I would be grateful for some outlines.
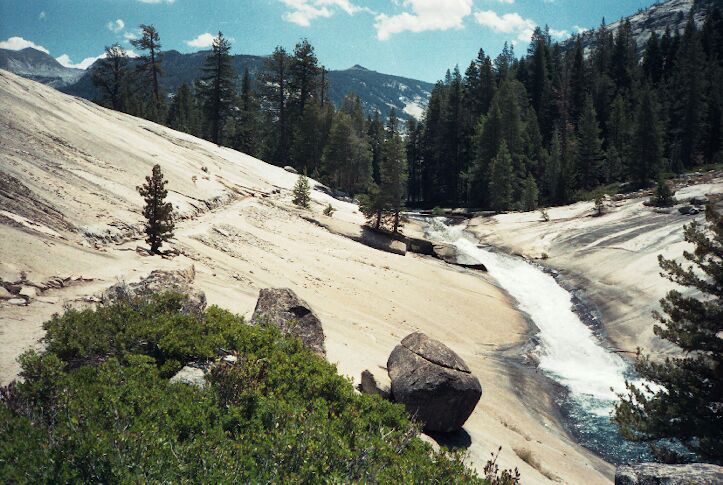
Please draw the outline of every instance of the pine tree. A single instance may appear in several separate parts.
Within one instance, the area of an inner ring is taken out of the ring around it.
[[[675,204],[674,194],[667,182],[661,177],[658,180],[656,187],[650,202],[657,207],[669,207]]]
[[[380,112],[375,110],[373,115],[368,122],[368,126],[367,133],[372,152],[373,181],[377,184],[381,183],[380,173],[380,169],[384,136],[384,128]]]
[[[159,33],[153,25],[140,24],[141,37],[138,39],[131,40],[131,44],[136,48],[143,52],[148,52],[139,57],[137,65],[137,70],[141,75],[146,77],[150,85],[150,96],[152,101],[149,119],[154,120],[162,119],[163,107],[163,101],[160,88],[159,78],[162,74],[161,59],[161,45]]]
[[[350,114],[343,112],[339,112],[335,116],[323,156],[322,172],[325,180],[333,187],[349,194],[355,194],[365,191],[371,182],[372,178],[372,155],[370,146],[365,136],[360,136],[353,127],[353,123]]]
[[[521,201],[522,205],[522,209],[525,211],[530,211],[535,210],[538,206],[539,197],[538,188],[534,177],[530,173],[525,180],[523,192],[523,196]]]
[[[266,59],[259,81],[263,102],[267,107],[267,113],[272,128],[270,137],[265,148],[265,158],[278,166],[287,164],[292,140],[291,130],[292,126],[289,122],[287,107],[289,100],[289,68],[290,60],[288,54],[282,47],[278,46],[270,57]]]
[[[492,161],[489,170],[489,185],[488,190],[491,210],[500,211],[510,210],[512,203],[512,180],[513,176],[512,163],[512,159],[505,141],[503,141],[500,146],[498,153]]]
[[[102,95],[100,100],[103,105],[119,111],[125,111],[123,95],[124,90],[128,82],[128,64],[129,60],[126,51],[117,42],[111,46],[105,48],[105,56],[98,61],[96,66],[92,73],[92,81],[94,86],[99,87],[102,91]]]
[[[641,377],[655,386],[644,384],[639,387],[632,383],[626,383],[627,393],[619,396],[621,400],[616,406],[614,417],[624,437],[630,440],[650,443],[651,451],[660,460],[677,462],[683,459],[676,450],[660,440],[671,439],[679,442],[706,462],[723,464],[723,441],[721,435],[723,412],[721,401],[723,394],[723,340],[719,337],[723,331],[723,216],[711,205],[706,209],[707,229],[694,222],[685,227],[685,240],[695,246],[693,253],[684,252],[683,257],[692,264],[686,268],[680,263],[659,256],[660,265],[667,279],[693,291],[684,293],[677,290],[671,290],[661,302],[664,315],[654,314],[660,324],[654,326],[655,335],[678,346],[684,353],[678,357],[669,357],[662,361],[656,361],[639,353],[635,368]]]
[[[637,116],[635,131],[633,139],[632,150],[633,155],[630,168],[630,176],[638,186],[644,186],[652,179],[656,178],[661,167],[662,147],[657,110],[653,96],[649,89],[644,89]]]
[[[555,130],[545,166],[544,179],[544,189],[546,194],[546,198],[549,203],[554,204],[561,202],[561,191],[562,149],[559,131]]]
[[[308,179],[305,175],[301,174],[298,178],[296,183],[293,188],[292,193],[293,197],[292,200],[293,204],[306,209],[310,207],[311,196],[310,187]]]
[[[364,215],[367,220],[367,223],[372,225],[373,228],[380,229],[382,222],[382,218],[387,206],[385,198],[381,195],[379,187],[376,183],[372,183],[367,193],[359,196],[359,210]]]
[[[408,176],[406,161],[405,145],[399,133],[395,109],[392,108],[388,118],[383,149],[382,161],[380,169],[382,184],[380,188],[381,194],[386,202],[386,209],[392,214],[392,232],[398,232],[400,221],[400,214],[406,199],[407,180]]]
[[[208,56],[202,69],[201,83],[199,82],[201,103],[205,116],[208,129],[208,135],[213,143],[218,145],[223,142],[224,128],[226,122],[233,110],[237,75],[231,63],[230,51],[231,45],[229,40],[223,36],[222,32],[218,32],[218,36],[213,39],[212,50]]]
[[[146,177],[146,184],[136,187],[139,193],[143,198],[145,202],[143,214],[146,219],[145,234],[146,232],[146,241],[150,246],[151,253],[158,254],[163,243],[173,237],[174,226],[172,213],[173,207],[171,203],[164,201],[168,193],[165,187],[167,183],[163,176],[160,165],[156,164],[152,170],[152,175]]]
[[[600,132],[596,113],[591,96],[588,95],[585,100],[584,107],[578,127],[579,148],[578,153],[578,169],[579,179],[582,186],[589,189],[598,185],[603,179],[601,176],[603,161],[603,153],[601,147]]]
[[[233,148],[249,155],[257,157],[260,151],[260,143],[261,129],[260,125],[261,119],[259,104],[253,89],[248,67],[246,67],[243,73],[241,85],[241,91],[237,101],[237,111],[235,123],[236,127],[232,144]]]
[[[169,110],[167,123],[171,128],[195,135],[199,135],[199,123],[197,110],[191,90],[188,84],[183,82],[173,97]]]

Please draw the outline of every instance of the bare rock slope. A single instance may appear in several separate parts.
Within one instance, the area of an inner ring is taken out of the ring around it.
[[[290,190],[298,176],[253,158],[137,118],[114,112],[0,70],[0,283],[27,288],[27,297],[0,301],[0,383],[7,383],[18,372],[17,357],[23,350],[39,346],[43,322],[65,305],[82,306],[97,301],[108,287],[125,280],[130,286],[157,270],[174,271],[195,267],[194,286],[205,293],[208,303],[250,317],[261,288],[290,288],[313,308],[324,328],[326,357],[345,375],[358,376],[364,369],[379,368],[402,337],[418,330],[454,349],[484,386],[485,394],[464,426],[470,437],[469,461],[481,470],[493,449],[503,446],[498,462],[502,467],[519,467],[527,483],[550,483],[550,478],[534,466],[520,460],[512,449],[527,448],[565,483],[611,483],[614,468],[574,443],[560,426],[548,395],[534,371],[512,363],[509,356],[528,338],[529,326],[507,298],[484,274],[451,267],[438,260],[409,253],[405,256],[374,250],[305,220],[291,202]],[[141,232],[141,199],[135,189],[158,162],[169,181],[170,199],[180,217],[171,243],[172,257],[147,256]],[[337,209],[333,219],[358,224],[362,219],[355,205],[339,201],[314,189],[311,212],[320,213],[329,202]]]

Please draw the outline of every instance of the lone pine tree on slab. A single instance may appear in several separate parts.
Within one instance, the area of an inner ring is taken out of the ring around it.
[[[306,176],[302,174],[299,177],[294,187],[292,192],[293,196],[292,202],[296,205],[300,207],[308,209],[310,206],[310,188],[308,180]]]
[[[146,183],[136,188],[144,199],[145,203],[143,214],[146,219],[146,225],[145,229],[146,237],[146,241],[150,246],[151,253],[158,254],[163,243],[173,237],[173,233],[174,225],[172,215],[173,208],[171,203],[165,202],[168,193],[165,187],[167,182],[163,177],[160,165],[156,164],[152,170],[152,175],[146,177]]]
[[[680,263],[659,256],[659,262],[666,278],[695,292],[685,294],[677,290],[671,290],[661,302],[664,315],[654,314],[661,324],[654,327],[655,334],[679,347],[684,353],[678,357],[669,357],[662,361],[656,361],[639,353],[635,367],[639,375],[646,381],[655,385],[626,383],[628,393],[620,395],[621,401],[616,405],[614,419],[619,424],[622,435],[629,440],[649,443],[653,454],[662,461],[671,462],[685,461],[680,451],[659,440],[675,440],[704,461],[723,465],[723,440],[720,433],[723,428],[723,340],[720,335],[723,330],[723,216],[712,206],[708,206],[706,213],[708,228],[703,228],[696,221],[685,227],[684,239],[695,246],[694,252],[684,252],[684,258],[695,266],[684,267]]]

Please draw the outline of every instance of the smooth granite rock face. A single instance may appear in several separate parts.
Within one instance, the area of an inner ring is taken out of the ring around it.
[[[406,337],[390,354],[387,364],[391,385],[392,396],[395,401],[404,404],[408,412],[417,420],[422,422],[426,431],[437,432],[454,432],[461,428],[473,411],[482,394],[482,389],[478,379],[470,373],[468,366],[457,354],[440,342],[430,338],[421,333],[413,333]]]
[[[620,466],[616,468],[615,485],[716,485],[723,484],[723,467],[712,464],[697,463],[691,464],[671,465],[655,463],[640,463],[642,464]]]
[[[252,318],[252,323],[265,319],[270,323],[278,327],[284,335],[291,335],[299,337],[306,347],[325,357],[325,337],[321,323],[308,304],[299,298],[291,289],[284,288],[276,289],[261,289]]]

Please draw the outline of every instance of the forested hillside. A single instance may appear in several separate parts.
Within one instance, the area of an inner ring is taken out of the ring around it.
[[[435,86],[423,123],[410,127],[409,149],[410,159],[409,201],[428,205],[449,204],[504,210],[566,203],[585,196],[588,191],[610,184],[629,183],[630,188],[652,184],[660,175],[694,169],[704,164],[721,162],[721,109],[723,70],[723,21],[718,8],[707,13],[705,23],[697,28],[693,9],[682,34],[668,29],[662,35],[650,34],[641,59],[636,53],[636,40],[629,21],[623,22],[614,30],[602,25],[595,31],[593,47],[586,53],[581,36],[572,40],[574,47],[564,50],[560,44],[552,42],[548,31],[537,28],[525,56],[517,58],[509,45],[493,60],[482,49],[463,74],[456,68]]]

